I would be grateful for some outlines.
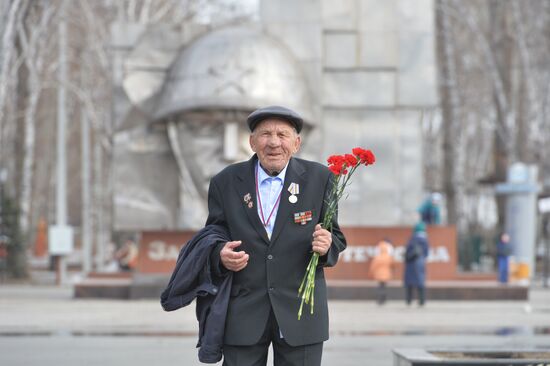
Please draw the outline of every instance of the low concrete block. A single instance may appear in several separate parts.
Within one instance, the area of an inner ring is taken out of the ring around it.
[[[529,365],[546,366],[550,365],[550,349],[546,349],[542,350],[538,349],[500,349],[456,350],[449,349],[435,350],[428,350],[411,348],[409,349],[397,349],[393,350],[394,358],[394,366],[421,366],[454,365],[472,366],[503,365],[509,366],[524,365]]]

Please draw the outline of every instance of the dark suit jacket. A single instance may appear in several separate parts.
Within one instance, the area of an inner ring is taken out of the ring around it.
[[[225,225],[229,230],[232,240],[242,240],[242,245],[236,250],[244,250],[250,255],[248,266],[234,275],[227,317],[224,341],[230,345],[253,345],[260,339],[272,308],[286,342],[293,346],[317,343],[328,339],[328,320],[327,293],[323,267],[335,265],[340,252],[346,248],[346,242],[335,217],[333,222],[332,245],[328,253],[321,258],[316,274],[314,314],[310,314],[309,307],[305,307],[301,320],[296,319],[300,303],[297,293],[311,254],[312,235],[316,224],[321,222],[326,208],[324,202],[332,183],[332,175],[326,167],[317,163],[295,158],[291,159],[287,169],[280,204],[270,241],[257,213],[255,181],[255,168],[257,160],[256,154],[249,161],[231,165],[211,179],[208,199],[209,213],[207,224]],[[294,213],[312,211],[312,220],[303,226],[294,222]],[[289,202],[288,186],[293,182],[299,184],[298,201],[293,204]],[[224,245],[219,245],[214,252],[214,262],[219,262],[219,252]],[[250,194],[253,207],[249,208],[243,197]]]

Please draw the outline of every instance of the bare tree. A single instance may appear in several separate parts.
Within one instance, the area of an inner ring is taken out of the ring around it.
[[[4,116],[8,86],[10,77],[10,69],[12,65],[14,56],[16,52],[15,41],[17,23],[20,18],[21,9],[27,7],[28,0],[15,0],[11,1],[6,1],[2,3],[1,25],[2,37],[2,42],[0,52],[0,148],[3,146],[4,126],[5,121]]]
[[[543,0],[493,0],[477,1],[437,0],[436,8],[441,105],[443,121],[442,135],[444,156],[440,168],[444,173],[442,184],[446,193],[450,223],[457,224],[461,234],[472,234],[485,224],[478,220],[487,220],[480,207],[486,203],[489,196],[497,200],[497,220],[503,225],[504,205],[488,187],[497,182],[505,180],[508,167],[512,162],[521,161],[539,165],[543,179],[550,183],[549,155],[550,127],[548,115],[550,96],[550,71],[547,66],[550,62],[550,42],[548,36],[550,28],[550,4]]]
[[[460,162],[458,158],[462,153],[460,147],[463,143],[462,136],[461,122],[459,116],[459,111],[461,107],[461,102],[457,85],[456,52],[456,45],[452,40],[452,29],[448,12],[444,10],[448,5],[448,1],[442,0],[436,11],[436,18],[438,29],[438,42],[439,54],[442,55],[440,67],[440,83],[441,105],[444,123],[443,128],[443,180],[443,185],[446,196],[448,221],[453,224],[458,223],[459,211],[458,206],[464,199],[464,189],[463,174],[461,174]]]
[[[25,234],[29,227],[29,217],[31,206],[35,153],[35,147],[36,113],[40,97],[44,88],[46,60],[47,53],[51,46],[51,38],[47,31],[53,18],[56,8],[45,2],[40,1],[34,3],[25,12],[22,21],[17,23],[17,34],[22,52],[21,57],[27,72],[26,85],[27,94],[23,128],[24,135],[22,151],[23,157],[19,203],[20,209],[20,227]]]
[[[113,181],[112,171],[114,127],[112,109],[114,67],[112,50],[110,46],[111,28],[115,21],[137,24],[145,28],[158,25],[171,26],[182,34],[190,22],[203,22],[212,27],[251,16],[233,0],[214,1],[208,0],[102,0],[94,1],[80,0],[66,2],[68,25],[68,80],[62,84],[68,92],[68,169],[70,178],[68,182],[69,206],[69,225],[80,225],[85,218],[93,218],[95,240],[103,245],[110,241]],[[9,167],[11,184],[17,204],[21,208],[19,220],[27,240],[32,241],[35,223],[42,216],[52,223],[55,210],[54,188],[55,182],[55,142],[56,90],[61,85],[56,76],[58,66],[56,51],[58,46],[57,27],[61,0],[5,0],[0,5],[0,28],[2,32],[0,51],[0,166]],[[80,194],[82,182],[78,177],[82,174],[81,146],[80,131],[90,126],[89,139],[93,153],[89,155],[91,174],[87,177],[92,182],[90,197],[84,197]],[[85,210],[81,210],[82,202],[88,202]],[[86,126],[77,122],[81,117]]]

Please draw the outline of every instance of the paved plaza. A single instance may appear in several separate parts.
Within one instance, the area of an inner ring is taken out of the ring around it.
[[[16,285],[0,284],[0,366],[34,366],[87,365],[110,366],[130,365],[134,366],[173,365],[189,366],[200,365],[195,347],[197,328],[193,306],[170,313],[163,312],[157,300],[106,300],[72,299],[72,287]],[[391,349],[404,347],[439,348],[539,348],[550,347],[550,290],[537,287],[531,289],[529,302],[509,301],[429,301],[424,308],[408,307],[402,302],[391,302],[382,307],[368,301],[330,301],[331,338],[325,345],[323,365],[351,366],[356,365],[389,366],[393,364]]]

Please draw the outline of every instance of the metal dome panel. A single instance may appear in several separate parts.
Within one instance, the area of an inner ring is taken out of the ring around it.
[[[155,116],[156,120],[191,110],[214,109],[253,110],[264,105],[283,105],[295,110],[301,115],[307,123],[313,124],[309,90],[299,65],[288,50],[282,45],[256,28],[244,26],[219,29],[201,37],[182,50],[172,65],[167,79],[161,92]]]

